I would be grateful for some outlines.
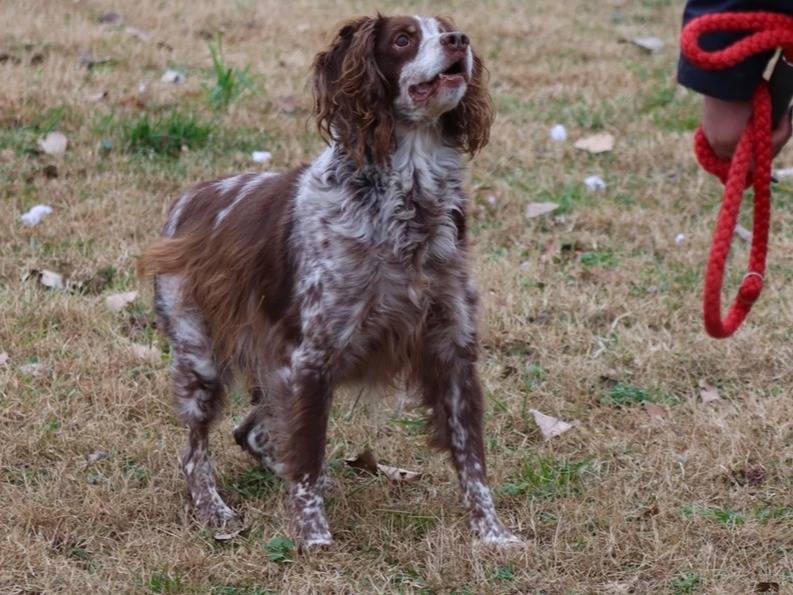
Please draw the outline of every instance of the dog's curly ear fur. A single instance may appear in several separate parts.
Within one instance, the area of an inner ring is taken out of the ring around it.
[[[459,105],[453,110],[441,116],[446,137],[454,140],[461,149],[473,156],[480,150],[486,146],[489,140],[490,131],[495,115],[495,109],[487,87],[488,72],[483,62],[478,56],[474,55],[474,61],[472,77],[465,95]]]
[[[338,142],[361,167],[367,157],[376,163],[384,163],[393,146],[394,119],[386,89],[386,81],[375,60],[375,42],[380,19],[364,17],[346,23],[337,34],[329,49],[316,55],[313,66],[314,109],[320,134],[327,140]]]

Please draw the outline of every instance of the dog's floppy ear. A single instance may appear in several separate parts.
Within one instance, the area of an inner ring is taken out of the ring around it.
[[[479,56],[474,55],[473,72],[465,95],[457,107],[442,116],[442,120],[446,136],[453,139],[461,149],[473,156],[488,143],[490,131],[495,115],[494,105],[487,89],[488,72]]]
[[[393,145],[394,120],[390,103],[387,98],[386,81],[375,60],[375,43],[380,19],[364,17],[345,23],[337,34],[329,49],[316,55],[313,66],[314,108],[319,130],[325,139],[339,143],[360,167],[367,157],[377,163],[384,163]]]

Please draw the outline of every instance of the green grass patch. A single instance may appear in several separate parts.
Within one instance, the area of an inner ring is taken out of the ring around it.
[[[676,595],[687,595],[697,592],[702,582],[701,576],[695,572],[691,572],[676,576],[671,580],[669,585],[672,592]]]
[[[193,115],[184,114],[178,111],[174,111],[164,116],[156,117],[145,114],[122,125],[122,133],[126,150],[131,153],[139,155],[175,158],[179,156],[183,147],[190,149],[197,149],[206,146],[213,131],[213,124],[202,122]]]
[[[580,491],[583,478],[586,474],[594,474],[595,470],[589,459],[577,460],[558,459],[550,457],[532,457],[524,460],[519,472],[512,482],[504,484],[501,488],[502,492],[511,496],[531,496],[545,498],[552,498],[574,494]]]
[[[280,486],[280,482],[277,477],[267,470],[261,467],[253,467],[245,470],[241,475],[236,477],[229,482],[231,488],[244,500],[262,499],[278,490]]]
[[[619,382],[610,388],[607,394],[602,397],[602,402],[609,405],[622,407],[638,405],[649,402],[655,402],[657,399],[655,395],[646,389],[633,385]]]
[[[208,103],[215,109],[226,109],[244,90],[252,90],[253,86],[248,71],[229,66],[224,60],[222,54],[222,37],[218,36],[214,44],[210,42],[208,45],[212,61],[212,72],[214,80],[207,90]]]
[[[580,263],[586,267],[597,267],[609,269],[617,267],[618,259],[611,251],[585,251],[580,256]]]
[[[746,521],[746,515],[739,511],[735,511],[713,506],[704,506],[695,504],[683,507],[681,512],[686,517],[690,518],[695,516],[715,521],[731,527],[743,525]]]
[[[268,560],[278,563],[288,563],[294,560],[295,543],[290,539],[283,536],[277,536],[270,539],[265,546],[266,555]]]

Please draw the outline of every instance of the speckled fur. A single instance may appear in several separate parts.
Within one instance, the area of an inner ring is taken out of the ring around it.
[[[389,156],[385,163],[337,139],[308,167],[285,174],[238,175],[193,188],[175,201],[164,229],[164,239],[142,256],[142,269],[156,276],[155,310],[172,343],[174,391],[178,411],[190,430],[183,466],[193,502],[201,518],[215,525],[227,523],[234,514],[217,494],[208,453],[208,428],[218,412],[233,369],[241,370],[251,389],[252,412],[233,432],[238,444],[290,483],[291,525],[296,537],[306,546],[330,544],[331,534],[323,507],[324,453],[328,414],[334,389],[345,383],[383,384],[401,376],[418,388],[427,407],[433,444],[450,452],[474,533],[487,542],[506,544],[519,542],[498,520],[486,479],[482,426],[482,396],[476,371],[476,293],[468,269],[463,158],[468,143],[460,140],[460,125],[448,128],[456,108],[471,119],[470,130],[490,127],[489,100],[482,94],[481,68],[467,47],[462,62],[470,88],[439,95],[440,109],[415,108],[411,116],[390,121]],[[396,21],[416,38],[416,49],[392,75],[395,87],[389,100],[403,114],[411,109],[407,87],[448,66],[439,37],[450,27],[442,21],[416,17]],[[384,34],[394,22],[361,19],[317,62],[323,69],[354,43],[379,48],[383,40],[365,38]],[[316,76],[324,84],[333,77]]]

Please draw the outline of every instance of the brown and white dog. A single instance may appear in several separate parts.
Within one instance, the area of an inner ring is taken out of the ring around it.
[[[200,184],[177,198],[170,210],[162,238],[141,256],[142,273],[154,276],[157,320],[172,342],[173,389],[179,414],[190,430],[182,465],[194,506],[202,521],[221,527],[237,519],[217,492],[208,452],[208,427],[219,412],[233,370],[243,372],[255,408],[234,431],[235,441],[288,483],[294,536],[307,546],[332,542],[323,502],[326,427],[334,388],[344,383],[380,384],[406,377],[423,397],[434,446],[450,451],[474,534],[486,542],[509,544],[520,541],[498,521],[486,477],[482,422],[483,402],[477,373],[476,292],[469,274],[466,238],[466,197],[463,187],[465,153],[474,154],[487,143],[494,110],[483,81],[484,65],[472,50],[467,36],[437,17],[379,17],[353,20],[342,27],[329,49],[316,56],[313,66],[316,117],[329,146],[312,164],[284,173],[243,174]]]

